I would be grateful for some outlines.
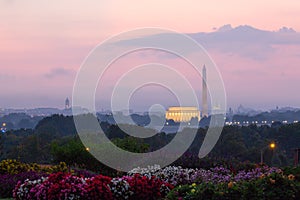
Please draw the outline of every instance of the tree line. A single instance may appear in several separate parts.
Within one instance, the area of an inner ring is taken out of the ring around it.
[[[34,162],[46,164],[50,164],[65,161],[71,166],[76,166],[84,168],[97,168],[102,165],[96,161],[94,157],[89,154],[88,150],[81,142],[76,130],[72,116],[54,115],[53,116],[44,118],[38,123],[34,129],[26,129],[10,130],[0,135],[0,160],[7,159],[17,159],[23,162]],[[292,124],[274,124],[274,126],[258,126],[254,125],[246,126],[225,126],[219,139],[215,147],[209,154],[207,158],[217,162],[221,160],[235,160],[241,162],[259,163],[262,151],[264,158],[264,162],[269,165],[280,166],[292,165],[294,156],[293,150],[300,147],[300,123]],[[123,149],[134,152],[148,152],[156,150],[168,144],[173,138],[175,134],[158,133],[151,137],[147,138],[136,138],[128,135],[117,125],[111,124],[104,122],[99,122],[106,136],[116,145]],[[203,162],[197,160],[197,155],[208,128],[198,128],[195,140],[185,154],[193,157],[195,165]],[[276,147],[273,151],[267,147],[271,142],[276,142]],[[132,125],[128,125],[133,132],[137,126]],[[189,129],[183,129],[184,134],[189,134]],[[192,163],[191,158],[188,162]]]

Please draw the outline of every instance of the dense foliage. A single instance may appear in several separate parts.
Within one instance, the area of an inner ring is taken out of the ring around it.
[[[300,140],[300,123],[292,124],[278,124],[271,127],[251,125],[242,127],[238,126],[225,126],[221,136],[212,152],[208,155],[210,159],[219,160],[235,160],[239,162],[247,161],[257,163],[260,161],[260,153],[263,148],[264,160],[265,164],[280,166],[291,165],[293,162],[293,148],[299,148]],[[62,155],[62,150],[59,146],[69,145],[74,147],[73,151],[77,150],[78,159],[84,159],[86,155],[80,145],[82,146],[77,135],[72,116],[54,115],[53,116],[42,119],[34,129],[11,130],[1,135],[0,140],[0,159],[5,159],[9,158],[18,159],[25,162],[51,163],[63,160],[58,158],[58,154]],[[141,138],[137,139],[129,136],[125,133],[116,125],[111,125],[102,121],[101,126],[108,138],[114,142],[117,146],[133,152],[143,152],[156,150],[168,144],[173,138],[174,134],[159,133],[149,138]],[[195,139],[187,153],[197,155],[201,144],[205,136],[207,130],[203,128],[199,128]],[[65,159],[70,161],[66,162],[71,165],[75,164],[71,154],[65,151]],[[277,146],[274,152],[266,148],[271,141],[275,141]],[[130,130],[135,130],[135,126],[129,125]],[[53,155],[53,146],[56,146],[56,151]]]
[[[275,200],[296,200],[300,198],[300,183],[295,181],[292,175],[287,177],[280,174],[273,173],[266,176],[261,176],[260,178],[247,181],[235,182],[221,182],[216,184],[211,182],[203,182],[199,184],[194,183],[190,185],[180,185],[173,190],[168,194],[167,199],[172,200],[182,199],[197,200],[203,200],[207,199],[218,200],[247,200],[251,199],[262,200],[270,199]]]

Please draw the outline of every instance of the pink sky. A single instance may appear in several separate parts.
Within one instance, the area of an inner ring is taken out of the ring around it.
[[[219,27],[229,23],[234,27],[246,24],[264,30],[275,31],[284,26],[291,27],[300,33],[300,1],[296,0],[276,1],[267,0],[263,1],[256,0],[248,1],[240,0],[180,1],[168,0],[160,1],[156,0],[148,1],[133,0],[127,1],[103,1],[93,0],[89,1],[65,0],[55,2],[32,0],[23,1],[9,0],[1,0],[0,5],[0,84],[1,96],[0,107],[13,107],[24,108],[49,106],[62,107],[64,99],[72,94],[73,81],[82,62],[92,48],[105,39],[120,32],[140,27],[158,27],[170,29],[183,33],[206,32],[212,32],[214,27]],[[269,108],[279,106],[291,106],[300,107],[300,95],[292,91],[300,84],[300,67],[299,43],[290,45],[281,45],[274,47],[275,51],[261,62],[241,55],[225,53],[216,49],[207,49],[221,70],[227,91],[229,106],[236,107],[239,103],[256,108]]]

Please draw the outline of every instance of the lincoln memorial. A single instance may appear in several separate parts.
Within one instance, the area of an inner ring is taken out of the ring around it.
[[[192,118],[196,118],[196,116],[199,122],[200,118],[200,112],[198,108],[196,107],[169,107],[167,111],[166,112],[166,118],[167,120],[171,120],[171,119],[175,121],[176,122],[187,122],[191,121]]]

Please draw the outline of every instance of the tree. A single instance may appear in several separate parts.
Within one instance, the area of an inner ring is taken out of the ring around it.
[[[149,149],[149,145],[145,143],[140,139],[132,137],[126,137],[123,139],[117,138],[112,140],[113,143],[117,146],[125,150],[136,153],[144,153],[148,151]]]

